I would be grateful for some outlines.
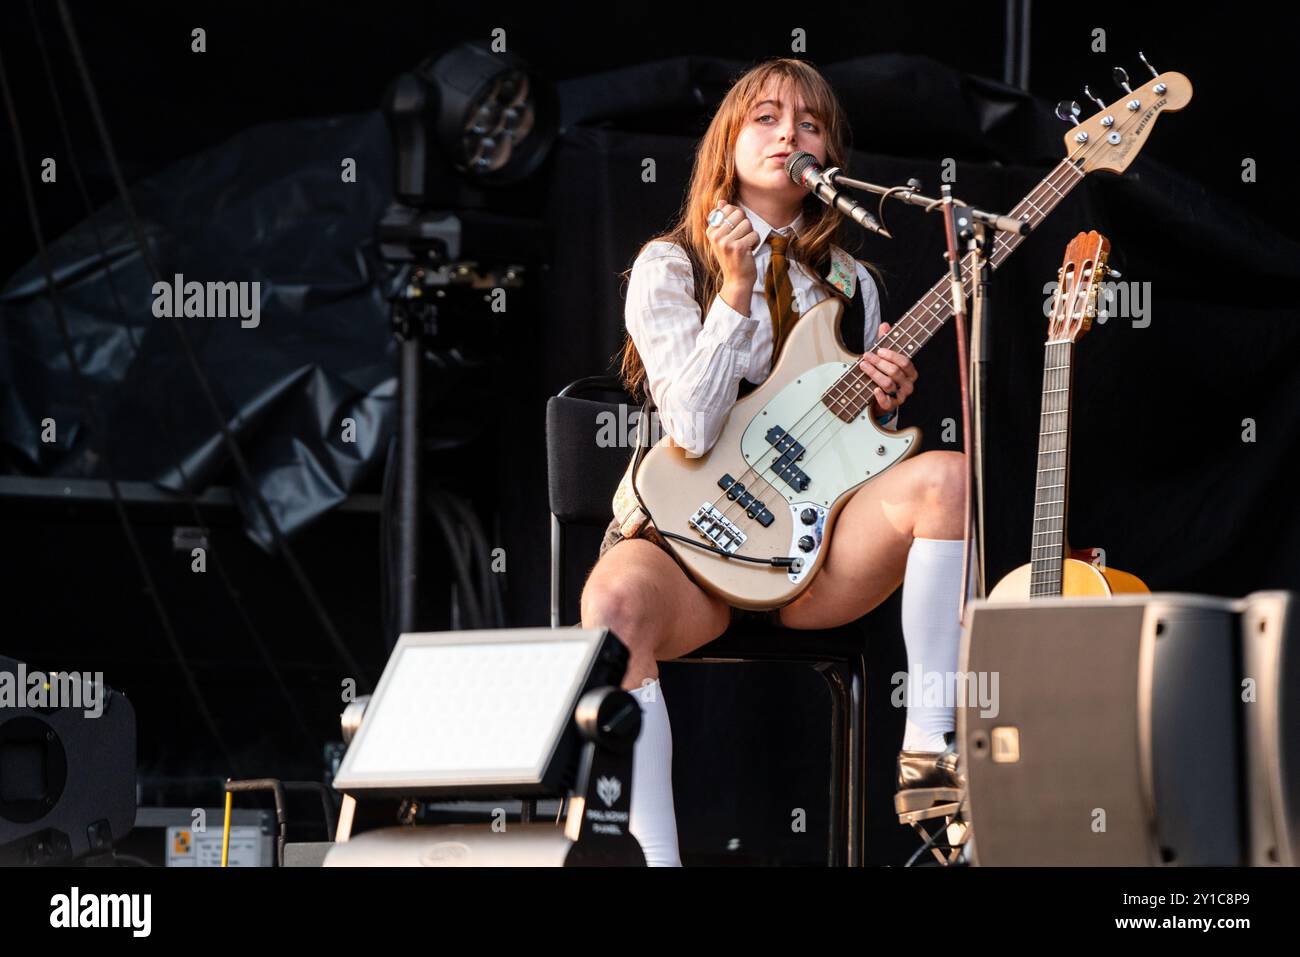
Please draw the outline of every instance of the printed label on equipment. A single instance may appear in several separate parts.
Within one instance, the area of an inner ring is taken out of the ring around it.
[[[166,831],[166,867],[220,867],[223,836],[223,830],[219,827],[200,832],[181,826],[171,826]],[[228,864],[232,867],[249,867],[268,866],[269,839],[257,826],[231,826]]]

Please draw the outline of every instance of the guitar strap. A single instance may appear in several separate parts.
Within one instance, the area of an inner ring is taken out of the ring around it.
[[[646,448],[642,428],[649,428],[655,405],[647,387],[637,427],[637,444],[613,498],[613,514],[625,539],[634,537],[642,531],[650,517],[642,502],[636,486],[635,477]],[[824,280],[841,292],[851,297],[841,315],[839,331],[845,346],[851,353],[860,354],[865,351],[864,335],[865,311],[861,283],[857,282],[856,264],[852,257],[837,246],[832,246],[832,262],[830,271]],[[737,397],[742,398],[757,388],[756,384],[742,378]]]

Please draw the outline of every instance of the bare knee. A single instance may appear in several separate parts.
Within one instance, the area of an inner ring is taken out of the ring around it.
[[[918,455],[918,463],[924,463],[921,475],[926,493],[933,498],[947,498],[963,496],[967,462],[965,455],[961,452],[936,450]]]
[[[918,507],[914,536],[940,539],[961,537],[964,514],[967,461],[964,453],[938,450],[917,455],[916,488]]]
[[[581,614],[583,627],[608,627],[629,649],[633,655],[654,654],[656,641],[653,588],[636,576],[621,575],[596,578],[589,581],[581,596]]]

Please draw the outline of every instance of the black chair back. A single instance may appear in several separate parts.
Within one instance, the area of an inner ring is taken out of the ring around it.
[[[548,399],[546,414],[549,507],[552,514],[564,524],[607,525],[612,517],[611,500],[634,449],[621,440],[625,434],[620,426],[639,408],[622,403],[599,401],[562,394]],[[617,441],[606,441],[612,435]]]
[[[613,375],[579,379],[548,400],[546,411],[546,430],[549,506],[551,514],[551,626],[559,627],[564,596],[565,527],[571,525],[605,528],[612,519],[612,497],[635,449],[637,416],[641,407],[631,404],[620,380]],[[595,394],[613,395],[620,401],[602,401],[584,397]],[[651,434],[649,428],[642,428],[645,435]]]

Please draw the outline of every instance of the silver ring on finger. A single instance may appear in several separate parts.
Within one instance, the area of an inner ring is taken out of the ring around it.
[[[725,215],[720,209],[716,209],[711,212],[707,218],[708,225],[712,227],[717,227],[723,222]]]

